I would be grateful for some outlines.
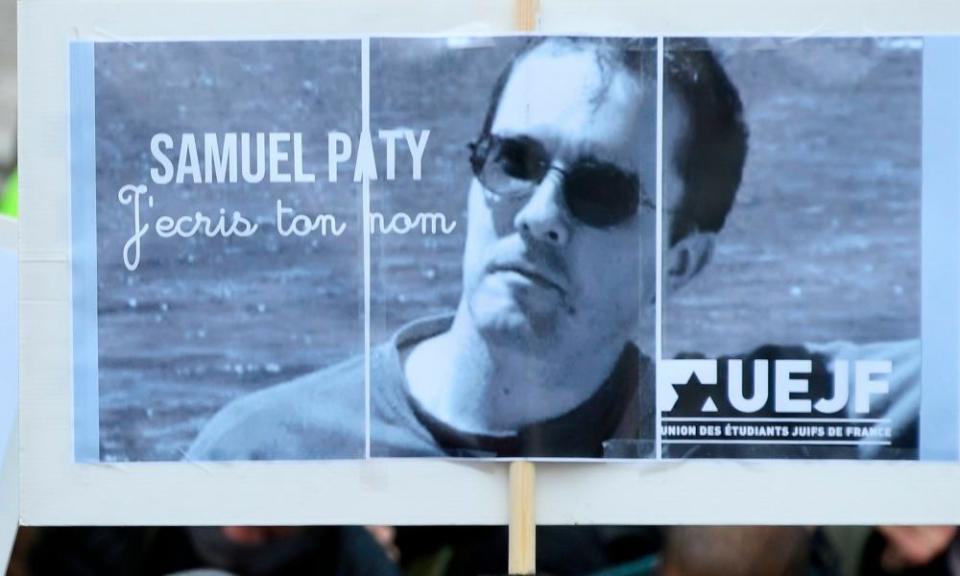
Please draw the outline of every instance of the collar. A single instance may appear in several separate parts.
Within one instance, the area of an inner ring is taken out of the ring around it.
[[[636,400],[639,383],[654,381],[648,375],[652,363],[640,354],[639,350],[632,342],[626,345],[611,373],[595,394],[581,405],[559,416],[523,427],[514,434],[500,435],[487,435],[464,432],[431,416],[409,392],[409,384],[406,380],[399,350],[449,330],[453,319],[453,314],[443,314],[411,322],[398,330],[391,342],[391,354],[402,379],[404,396],[413,413],[445,452],[454,457],[564,457],[600,458],[604,453],[604,442],[615,439],[637,440],[639,433]]]

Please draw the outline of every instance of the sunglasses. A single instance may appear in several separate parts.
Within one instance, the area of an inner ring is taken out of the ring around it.
[[[504,199],[523,199],[530,196],[552,169],[563,174],[563,197],[567,210],[579,222],[595,228],[608,228],[624,222],[636,214],[641,206],[655,211],[656,205],[642,192],[638,174],[621,169],[614,164],[584,157],[563,168],[555,167],[553,159],[541,142],[525,136],[503,137],[488,134],[469,144],[472,171],[480,183],[494,196]]]

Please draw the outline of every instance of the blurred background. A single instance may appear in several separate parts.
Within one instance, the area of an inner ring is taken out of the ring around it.
[[[16,148],[16,5],[15,0],[0,0],[0,190],[5,187],[15,164]]]
[[[11,189],[16,183],[14,172],[16,161],[16,69],[16,0],[0,0],[0,488],[0,568],[5,566],[16,528],[11,513],[16,510],[14,503],[6,500],[12,496],[7,490],[15,485],[7,482],[15,478],[16,471],[14,467],[16,455],[12,435],[16,417],[17,341],[16,308],[17,304],[16,285],[17,254],[15,250],[16,228],[12,219],[16,214],[17,205],[15,193]]]
[[[793,39],[713,39],[712,44],[740,94],[750,138],[742,184],[724,229],[719,233],[713,262],[688,286],[663,302],[664,358],[696,351],[710,357],[740,354],[766,344],[799,344],[846,340],[859,343],[914,339],[920,337],[920,241],[922,40],[915,38],[813,38]]]

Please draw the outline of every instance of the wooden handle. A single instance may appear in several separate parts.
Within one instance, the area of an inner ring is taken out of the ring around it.
[[[509,575],[530,575],[535,574],[535,552],[536,548],[535,527],[534,502],[535,468],[533,463],[524,461],[516,461],[511,463],[509,472],[510,480],[510,512],[509,535]]]
[[[509,561],[508,572],[512,575],[523,576],[535,574],[535,537],[534,498],[535,470],[533,463],[521,461],[511,462],[509,473],[510,479]],[[539,8],[539,0],[516,0],[516,26],[519,31],[536,31]]]
[[[516,0],[516,14],[517,30],[529,32],[537,29],[537,19],[539,11],[539,0]]]

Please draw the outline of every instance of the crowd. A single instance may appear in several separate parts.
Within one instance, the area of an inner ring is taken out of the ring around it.
[[[114,527],[21,529],[8,575],[12,576],[55,575],[86,576],[155,576],[186,573],[231,574],[246,576],[325,574],[340,576],[408,575],[423,576],[505,574],[508,545],[505,527],[339,527]],[[659,527],[570,526],[537,529],[537,568],[539,574],[613,576],[648,575],[678,576],[817,575],[960,575],[960,541],[955,527],[788,527],[766,526],[730,527],[685,526]]]

